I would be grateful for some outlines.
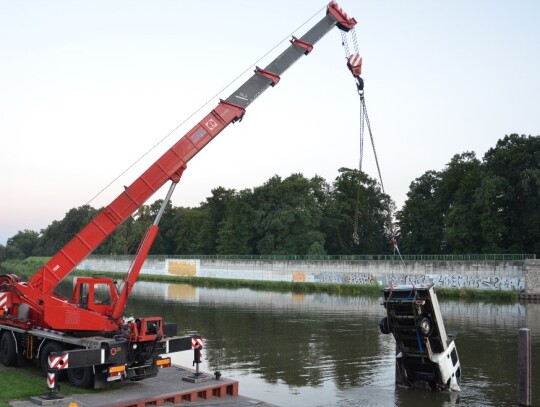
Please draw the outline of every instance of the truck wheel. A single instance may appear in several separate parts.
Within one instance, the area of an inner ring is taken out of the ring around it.
[[[426,337],[430,336],[432,332],[432,328],[433,328],[431,320],[427,317],[423,317],[418,320],[417,326],[421,334]]]
[[[17,366],[17,357],[15,340],[12,333],[9,331],[5,331],[2,335],[0,341],[0,360],[3,365],[8,366]]]
[[[50,353],[55,352],[61,352],[65,349],[60,343],[56,342],[47,342],[43,347],[40,352],[39,359],[39,366],[44,376],[48,375],[47,374],[48,366],[48,358]],[[58,378],[61,378],[60,374]]]
[[[381,333],[385,334],[390,334],[390,330],[387,317],[383,317],[385,318],[382,318],[379,325]]]
[[[92,366],[85,366],[87,367],[72,368],[68,369],[67,372],[68,379],[71,385],[82,388],[89,388],[93,387],[94,381],[94,374]]]

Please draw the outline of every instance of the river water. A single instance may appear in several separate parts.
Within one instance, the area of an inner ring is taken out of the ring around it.
[[[533,405],[540,406],[540,304],[495,304],[440,301],[446,332],[457,334],[456,342],[462,368],[461,393],[434,393],[398,388],[394,385],[394,362],[395,344],[392,336],[380,334],[378,324],[385,311],[380,298],[352,297],[318,294],[277,293],[242,289],[231,290],[225,289],[197,288],[188,285],[138,282],[128,304],[127,314],[137,316],[163,316],[164,320],[177,323],[179,335],[201,334],[204,340],[202,371],[212,372],[219,370],[226,377],[238,380],[240,394],[282,406],[415,406],[516,406],[518,399],[517,337],[519,328],[526,327],[531,329],[533,359]],[[173,357],[173,363],[192,366],[193,352],[183,352]]]

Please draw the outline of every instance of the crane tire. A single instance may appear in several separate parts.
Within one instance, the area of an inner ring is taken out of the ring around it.
[[[16,345],[15,340],[11,331],[4,331],[1,336],[0,341],[0,359],[1,363],[5,366],[11,367],[16,366],[18,361],[16,349]]]
[[[49,341],[44,345],[40,351],[39,356],[39,366],[42,373],[45,377],[47,375],[48,367],[48,358],[50,353],[55,352],[61,352],[65,350],[64,346],[60,342]],[[58,375],[57,380],[64,377],[61,371]]]
[[[92,388],[94,384],[94,371],[92,366],[84,366],[86,367],[72,368],[68,369],[67,372],[68,379],[71,385],[75,387],[84,388]]]

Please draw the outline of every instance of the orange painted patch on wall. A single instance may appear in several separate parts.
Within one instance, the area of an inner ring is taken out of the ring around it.
[[[178,260],[178,261],[169,260],[168,263],[168,274],[177,276],[192,277],[196,275],[196,264],[192,262],[182,261]]]
[[[306,273],[304,272],[293,272],[292,274],[292,278],[293,282],[306,282]]]

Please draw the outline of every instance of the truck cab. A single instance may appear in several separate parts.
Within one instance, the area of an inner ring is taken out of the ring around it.
[[[432,283],[421,285],[391,285],[383,289],[384,296],[383,303],[387,314],[380,322],[380,329],[383,334],[393,334],[396,344],[396,384],[412,387],[430,389],[436,391],[460,391],[461,368],[453,335],[447,335],[437,297]]]

